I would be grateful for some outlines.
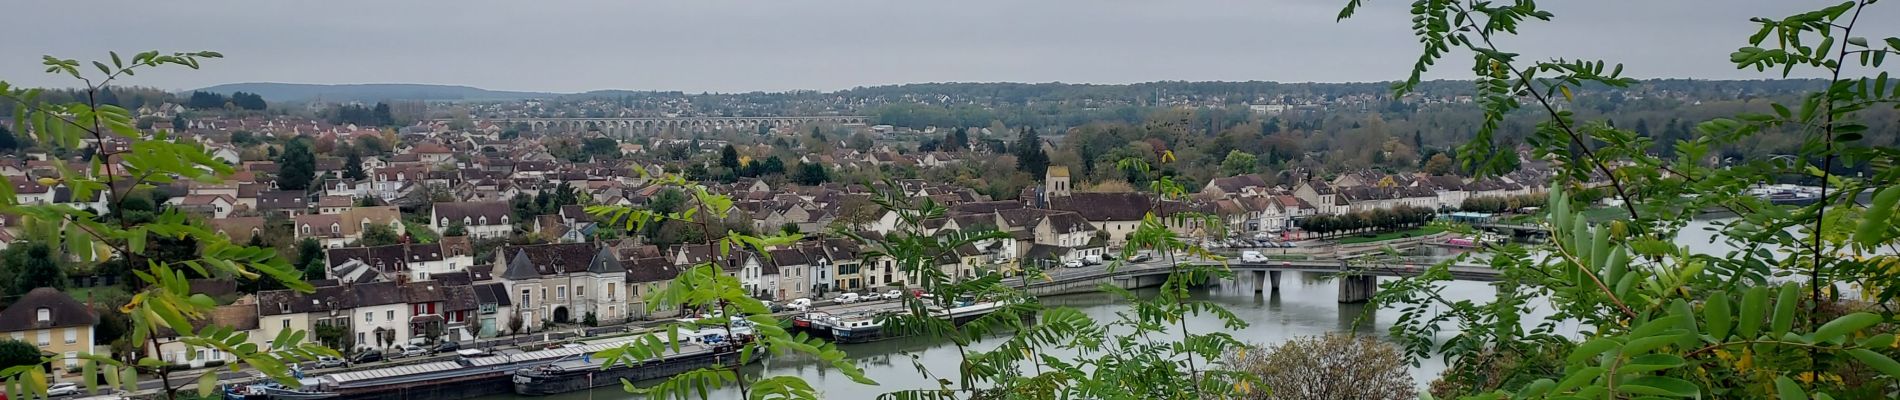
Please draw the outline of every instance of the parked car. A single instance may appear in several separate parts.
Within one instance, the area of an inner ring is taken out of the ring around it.
[[[445,341],[436,345],[432,350],[433,353],[441,353],[454,352],[461,349],[459,342]]]
[[[1252,263],[1267,262],[1268,258],[1262,253],[1258,251],[1244,251],[1241,256],[1242,261]]]
[[[898,299],[902,296],[902,292],[898,290],[893,289],[888,291],[884,293],[884,297],[888,299]]]
[[[832,301],[839,304],[848,304],[857,302],[860,300],[860,296],[856,293],[842,293],[837,297],[833,298]]]
[[[807,298],[796,298],[787,303],[787,308],[796,311],[804,311],[810,308],[812,301]]]
[[[47,394],[49,397],[60,396],[68,396],[80,394],[80,388],[76,383],[68,382],[62,382],[54,384],[48,388]]]
[[[883,298],[881,294],[873,291],[868,291],[861,296],[860,300],[864,301],[868,301],[879,300]]]
[[[385,357],[381,351],[375,350],[366,350],[349,359],[352,364],[359,364],[384,361]]]
[[[1151,260],[1152,256],[1146,252],[1140,252],[1129,258],[1129,262],[1145,262]]]
[[[314,364],[316,368],[336,368],[345,366],[347,364],[344,359],[326,356],[319,356]]]
[[[411,345],[404,345],[400,347],[401,351],[400,356],[405,358],[421,356],[429,354],[427,350],[419,346]]]
[[[1098,255],[1088,255],[1083,258],[1083,262],[1088,265],[1097,265],[1101,264],[1104,260],[1102,256]]]
[[[1276,235],[1266,232],[1261,232],[1254,235],[1254,239],[1259,240],[1267,240],[1271,239]]]
[[[1062,266],[1069,268],[1080,268],[1086,266],[1082,260],[1072,259],[1063,262]]]

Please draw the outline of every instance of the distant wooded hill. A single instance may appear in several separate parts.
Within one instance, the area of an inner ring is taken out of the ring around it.
[[[389,100],[513,100],[533,98],[551,98],[559,95],[554,93],[498,91],[466,86],[417,84],[335,84],[251,83],[236,83],[208,87],[197,90],[229,95],[234,92],[256,93],[271,102],[300,102],[316,100],[339,102],[357,101],[370,102]]]

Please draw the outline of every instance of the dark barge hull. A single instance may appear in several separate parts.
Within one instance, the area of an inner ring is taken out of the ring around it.
[[[524,373],[514,374],[512,382],[512,392],[519,395],[538,396],[574,392],[597,387],[618,386],[622,379],[635,382],[668,377],[702,368],[717,366],[735,366],[739,364],[740,353],[735,350],[699,354],[643,364],[633,367],[618,365],[610,369],[603,370],[596,368],[564,371],[550,376]],[[764,354],[754,352],[753,361]]]

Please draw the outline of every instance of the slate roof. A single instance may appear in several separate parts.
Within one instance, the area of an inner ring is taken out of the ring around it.
[[[627,273],[625,281],[629,283],[642,283],[666,281],[673,279],[678,275],[679,269],[667,259],[662,257],[649,257],[631,260],[625,264]]]
[[[1139,193],[1073,193],[1067,196],[1054,197],[1050,199],[1050,209],[1076,212],[1091,221],[1129,221],[1142,219],[1151,208],[1153,204],[1146,195]]]
[[[601,249],[597,249],[590,243],[555,243],[547,244],[516,246],[504,246],[499,253],[506,255],[504,262],[506,266],[501,278],[512,280],[534,279],[543,276],[570,273],[586,272],[598,254],[612,257],[612,253]]]
[[[81,326],[92,326],[98,323],[98,316],[93,313],[90,308],[67,294],[52,288],[43,287],[34,289],[4,310],[0,310],[0,332],[12,332]],[[41,307],[49,310],[49,320],[45,322],[38,321],[38,311]]]
[[[502,218],[509,215],[511,210],[507,202],[440,202],[433,205],[434,213],[433,217],[438,220],[446,218],[452,221],[461,221],[466,218],[475,221],[480,221],[484,216],[493,225],[500,225]]]

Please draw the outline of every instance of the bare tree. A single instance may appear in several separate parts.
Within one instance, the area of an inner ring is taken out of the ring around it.
[[[1317,399],[1338,400],[1409,399],[1417,397],[1413,381],[1406,369],[1406,362],[1402,354],[1393,346],[1375,339],[1336,334],[1327,334],[1323,336],[1308,336],[1292,339],[1265,351],[1259,346],[1230,350],[1224,361],[1235,369],[1256,374],[1268,390],[1255,391],[1246,399],[1275,399],[1294,400]]]

